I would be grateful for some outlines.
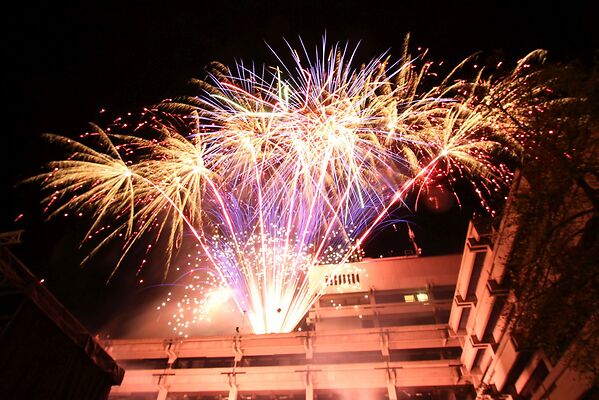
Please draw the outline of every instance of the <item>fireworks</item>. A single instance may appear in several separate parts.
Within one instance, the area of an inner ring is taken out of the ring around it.
[[[360,253],[360,247],[375,226],[388,217],[388,210],[402,202],[410,190],[422,190],[441,177],[451,182],[460,177],[472,180],[478,193],[493,190],[505,177],[505,169],[492,163],[494,151],[502,148],[507,129],[496,116],[490,117],[474,96],[450,96],[456,86],[441,85],[425,92],[419,89],[429,64],[418,69],[405,52],[401,62],[391,63],[387,57],[378,57],[356,69],[349,47],[334,46],[329,50],[324,45],[314,57],[291,50],[293,63],[257,71],[241,63],[232,70],[217,64],[207,81],[199,82],[201,95],[176,102],[165,102],[149,114],[142,125],[153,133],[146,138],[134,131],[127,135],[107,134],[98,128],[89,136],[97,142],[92,147],[53,135],[54,139],[67,144],[73,153],[68,160],[51,163],[52,171],[39,177],[52,192],[46,201],[57,215],[68,209],[92,213],[94,221],[88,236],[103,233],[101,245],[117,237],[124,237],[123,257],[142,236],[166,241],[166,274],[172,258],[188,234],[195,240],[212,275],[201,284],[212,286],[199,297],[231,296],[255,333],[286,332],[293,330],[330,282],[309,282],[308,269],[317,264],[333,264],[341,268]],[[200,313],[206,302],[187,299],[187,309]],[[182,313],[177,325],[187,327],[190,322],[181,322]]]

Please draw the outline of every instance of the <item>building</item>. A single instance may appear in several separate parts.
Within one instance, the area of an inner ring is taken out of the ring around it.
[[[109,352],[127,371],[122,385],[113,387],[110,399],[308,399],[406,399],[451,400],[480,398],[511,399],[590,399],[593,392],[590,381],[569,367],[566,358],[552,365],[541,351],[520,345],[505,319],[505,311],[511,295],[506,283],[505,260],[512,247],[510,212],[498,227],[481,220],[470,222],[462,254],[433,257],[412,256],[364,260],[351,265],[348,271],[332,277],[326,292],[309,312],[303,325],[295,332],[284,334],[252,335],[233,334],[229,336],[210,337],[113,340],[105,344]],[[310,279],[328,279],[331,267],[317,266],[311,272]]]
[[[506,279],[505,262],[513,244],[515,224],[510,223],[508,214],[497,231],[488,223],[471,223],[468,229],[466,244],[457,282],[454,302],[449,321],[449,330],[460,337],[462,351],[460,359],[464,373],[478,390],[479,398],[484,398],[485,393],[492,398],[515,399],[591,399],[597,388],[592,388],[590,379],[581,375],[569,366],[567,353],[554,366],[541,350],[528,346],[524,346],[506,321],[506,312],[509,308],[509,301],[512,294],[505,283]]]
[[[309,313],[304,329],[285,334],[251,335],[232,335],[228,337],[207,337],[183,339],[112,340],[106,348],[127,370],[123,384],[113,389],[110,398],[165,398],[174,399],[193,398],[206,399],[229,398],[282,398],[292,399],[336,398],[341,395],[350,398],[399,398],[395,391],[396,386],[406,393],[421,393],[432,398],[451,398],[453,392],[465,393],[471,388],[461,373],[460,358],[461,350],[459,338],[448,331],[448,324],[461,255],[428,258],[406,257],[367,260],[354,264],[356,272],[340,275],[334,278],[326,293]],[[324,279],[328,267],[322,266],[310,279]]]
[[[8,249],[8,245],[19,243],[20,232],[0,233],[0,397],[7,399],[53,399],[68,400],[91,399],[99,400],[107,398],[112,385],[118,385],[123,378],[124,372],[87,331]]]

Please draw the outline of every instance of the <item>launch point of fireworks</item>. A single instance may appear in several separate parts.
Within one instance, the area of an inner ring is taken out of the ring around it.
[[[330,48],[323,44],[312,58],[305,49],[291,51],[293,63],[257,70],[240,62],[232,69],[216,64],[207,80],[198,82],[201,95],[163,103],[149,112],[139,126],[152,131],[152,137],[141,136],[136,129],[128,134],[109,134],[96,127],[90,137],[95,143],[91,146],[55,135],[50,138],[66,144],[73,152],[67,160],[50,163],[52,171],[34,178],[53,191],[46,201],[52,216],[68,210],[91,213],[94,220],[87,237],[99,231],[104,234],[96,250],[112,239],[125,238],[123,254],[116,267],[140,237],[149,236],[167,243],[165,277],[174,255],[190,232],[213,273],[208,283],[214,287],[209,296],[231,296],[255,333],[288,332],[294,329],[329,283],[309,281],[308,270],[315,265],[328,264],[341,268],[360,254],[361,247],[376,226],[388,219],[391,208],[401,205],[410,191],[423,191],[441,181],[451,186],[458,178],[470,181],[482,201],[510,177],[504,165],[493,162],[495,154],[505,149],[515,128],[485,108],[485,99],[475,96],[473,87],[484,87],[484,82],[442,84],[423,92],[421,80],[426,76],[430,63],[418,68],[405,49],[400,61],[392,64],[388,56],[378,57],[359,67],[354,67],[354,48],[337,45]],[[109,229],[102,229],[105,221],[111,221]]]

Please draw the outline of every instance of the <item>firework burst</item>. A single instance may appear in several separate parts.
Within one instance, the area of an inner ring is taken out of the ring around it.
[[[194,238],[213,273],[211,286],[229,292],[255,333],[286,332],[293,330],[330,282],[309,282],[308,269],[321,263],[342,266],[356,257],[372,229],[388,217],[389,210],[405,199],[407,193],[443,176],[452,180],[462,176],[488,187],[497,186],[506,173],[491,162],[494,151],[503,146],[497,120],[489,117],[471,97],[449,96],[453,86],[442,86],[421,92],[420,83],[430,64],[417,68],[406,52],[400,62],[391,63],[388,57],[378,57],[358,68],[353,65],[354,48],[335,46],[327,50],[324,44],[314,57],[291,50],[293,62],[258,71],[239,62],[233,70],[217,64],[206,81],[197,82],[202,92],[196,97],[162,103],[149,119],[153,133],[151,138],[129,135],[108,135],[96,128],[97,149],[59,137],[54,139],[67,143],[74,153],[68,160],[53,163],[51,172],[38,177],[53,191],[47,202],[56,207],[54,214],[70,209],[93,213],[94,221],[89,236],[110,217],[112,227],[99,246],[118,235],[125,238],[123,257],[136,241],[150,232],[166,241],[167,267],[187,233]],[[201,301],[194,300],[194,310],[202,310]],[[215,297],[217,290],[205,292]]]

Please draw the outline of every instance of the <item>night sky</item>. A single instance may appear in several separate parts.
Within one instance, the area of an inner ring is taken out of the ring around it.
[[[187,80],[205,77],[205,67],[211,60],[230,65],[237,59],[252,60],[258,64],[274,61],[265,43],[285,52],[284,37],[297,44],[299,35],[309,48],[321,43],[324,32],[330,43],[340,41],[361,42],[358,55],[363,61],[387,51],[397,59],[405,36],[409,31],[413,48],[429,48],[429,59],[453,65],[479,50],[481,59],[498,59],[512,62],[536,48],[548,49],[550,61],[579,59],[589,63],[598,47],[596,18],[599,14],[591,2],[566,1],[553,5],[545,1],[535,6],[503,1],[460,2],[394,1],[326,1],[304,2],[245,1],[191,2],[187,3],[130,1],[121,6],[89,5],[64,6],[49,2],[46,6],[35,6],[22,2],[4,11],[3,31],[3,133],[1,178],[3,205],[0,222],[2,232],[24,228],[23,244],[13,247],[14,251],[79,319],[93,331],[104,329],[112,318],[125,318],[132,303],[144,305],[154,301],[150,290],[139,291],[135,275],[126,269],[107,285],[106,279],[119,249],[108,249],[83,270],[78,263],[86,253],[77,246],[85,231],[78,221],[69,219],[43,222],[40,191],[35,187],[15,187],[16,182],[41,171],[44,162],[65,156],[39,137],[47,132],[73,137],[87,130],[89,121],[104,126],[117,117],[155,104],[166,98],[194,93]],[[444,213],[434,213],[424,207],[415,216],[409,216],[424,254],[435,254],[461,251],[467,220],[475,209],[474,202],[465,197],[462,208],[452,205]],[[405,230],[383,232],[366,249],[370,256],[400,255],[406,237]],[[145,277],[151,283],[159,278],[160,272]]]

